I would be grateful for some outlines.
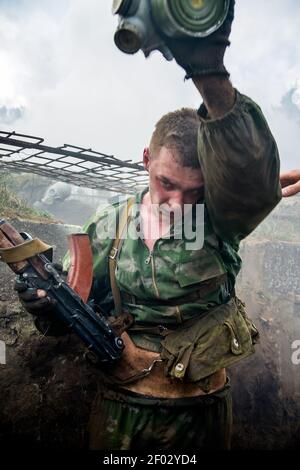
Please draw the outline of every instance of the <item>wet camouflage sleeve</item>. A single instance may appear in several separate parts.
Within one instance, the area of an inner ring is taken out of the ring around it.
[[[279,178],[279,158],[276,143],[260,108],[249,98],[237,92],[236,102],[232,110],[220,119],[210,120],[206,117],[206,111],[204,105],[199,109],[200,125],[198,143],[198,151],[205,182],[205,199],[213,226],[218,235],[225,240],[237,243],[255,229],[281,199],[281,190]]]

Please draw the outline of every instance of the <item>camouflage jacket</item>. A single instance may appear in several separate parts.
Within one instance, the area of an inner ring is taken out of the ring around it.
[[[157,240],[151,253],[140,237],[133,239],[125,238],[119,251],[117,260],[116,279],[122,295],[126,293],[123,308],[134,316],[136,325],[160,325],[174,327],[193,320],[227,302],[234,288],[235,280],[241,266],[241,260],[238,254],[239,244],[267,215],[281,199],[281,192],[279,178],[279,158],[276,144],[260,108],[249,98],[237,92],[236,102],[232,110],[222,118],[212,120],[207,118],[204,105],[199,108],[199,124],[198,152],[205,183],[204,246],[198,249],[186,249],[186,239],[178,239],[173,236]],[[112,240],[106,237],[111,222],[109,215],[122,209],[124,203],[110,206],[104,211],[93,216],[83,227],[83,231],[89,234],[94,256],[94,277],[93,296],[108,314],[112,314],[114,307],[110,288],[108,270],[108,258],[112,245]],[[227,273],[227,280],[215,289],[195,300],[182,301],[213,278],[218,278]],[[161,339],[154,335],[132,333],[132,338],[136,344],[147,349],[159,351]],[[133,216],[128,221],[127,230],[135,230]],[[135,196],[136,204],[140,203],[145,190]]]

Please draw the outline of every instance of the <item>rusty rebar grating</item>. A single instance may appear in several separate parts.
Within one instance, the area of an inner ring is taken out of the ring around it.
[[[34,173],[78,186],[82,186],[94,189],[103,189],[117,193],[131,194],[147,184],[147,174],[141,163],[134,163],[130,160],[123,161],[112,156],[86,148],[65,144],[60,147],[53,147],[44,145],[44,139],[38,137],[12,132],[0,131],[0,169],[21,172]]]

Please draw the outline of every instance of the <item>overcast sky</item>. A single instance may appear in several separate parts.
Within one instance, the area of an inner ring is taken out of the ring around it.
[[[183,81],[184,72],[173,62],[169,64],[158,52],[146,60],[141,52],[132,56],[121,53],[114,44],[113,37],[118,19],[111,14],[111,0],[0,0],[0,128],[44,137],[49,145],[73,144],[88,147],[126,159],[141,160],[143,147],[148,143],[155,123],[163,113],[185,106],[198,107],[201,99],[191,83]],[[300,167],[298,149],[300,145],[300,0],[237,0],[236,16],[231,37],[232,45],[226,55],[226,64],[230,71],[233,83],[242,92],[249,95],[259,103],[267,117],[280,149],[283,169]]]

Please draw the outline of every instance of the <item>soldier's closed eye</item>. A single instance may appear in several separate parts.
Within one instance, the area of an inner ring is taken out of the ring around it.
[[[203,189],[201,188],[196,188],[191,190],[190,190],[187,192],[191,195],[196,195],[200,194],[201,190]]]
[[[161,180],[161,183],[164,188],[168,190],[170,190],[174,189],[174,185],[168,181],[164,180]]]

